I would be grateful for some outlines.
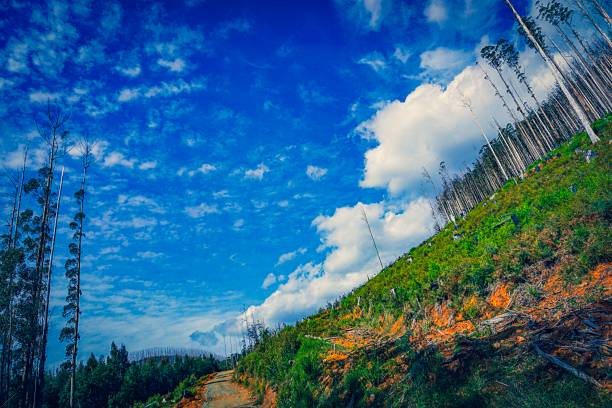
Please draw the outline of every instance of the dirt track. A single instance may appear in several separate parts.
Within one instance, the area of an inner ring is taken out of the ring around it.
[[[243,386],[233,382],[232,381],[233,370],[218,373],[205,384],[206,389],[205,394],[205,399],[203,407],[212,408],[242,408],[257,407],[248,390]]]

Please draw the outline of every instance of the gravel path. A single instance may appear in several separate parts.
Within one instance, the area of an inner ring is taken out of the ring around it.
[[[243,386],[232,381],[233,370],[218,373],[204,385],[206,386],[205,401],[202,407],[209,408],[252,408],[257,407],[248,390]]]

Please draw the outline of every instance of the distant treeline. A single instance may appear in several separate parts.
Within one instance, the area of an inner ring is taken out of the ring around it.
[[[150,355],[138,362],[131,362],[125,346],[118,347],[112,342],[109,356],[96,358],[92,353],[87,361],[78,365],[75,388],[75,399],[80,407],[95,408],[116,408],[131,407],[137,402],[143,402],[155,395],[163,395],[169,393],[182,381],[191,375],[199,377],[219,370],[219,362],[212,355],[190,356],[156,356]],[[61,408],[69,406],[69,384],[70,372],[68,368],[63,366],[54,372],[47,374],[44,392],[44,407],[49,408]]]

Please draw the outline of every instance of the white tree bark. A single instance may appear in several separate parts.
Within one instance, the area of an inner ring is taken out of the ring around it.
[[[530,40],[532,41],[537,50],[548,66],[560,87],[562,91],[565,95],[573,109],[576,113],[581,123],[588,135],[592,143],[596,143],[600,140],[593,130],[585,113],[578,103],[570,93],[565,84],[561,74],[546,53],[542,48],[524,22],[522,18],[515,9],[510,0],[504,0],[510,9]]]

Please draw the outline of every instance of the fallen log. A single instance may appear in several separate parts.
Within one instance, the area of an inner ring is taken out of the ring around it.
[[[537,354],[545,359],[551,363],[569,372],[575,376],[589,383],[599,387],[603,387],[597,380],[585,373],[581,371],[559,359],[541,350],[537,343],[534,342],[532,345],[534,350]]]

